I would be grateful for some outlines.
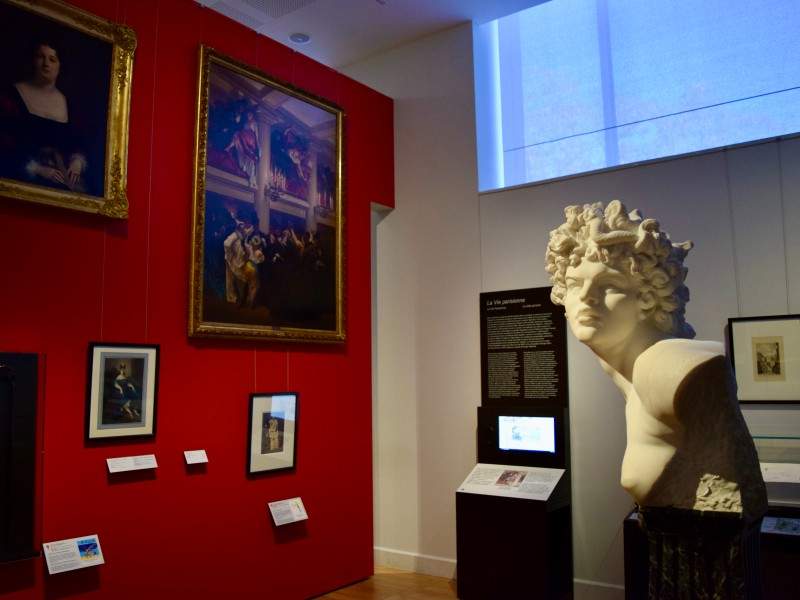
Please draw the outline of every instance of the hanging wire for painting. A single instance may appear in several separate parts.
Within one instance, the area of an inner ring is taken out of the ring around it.
[[[101,266],[100,289],[100,332],[99,339],[103,341],[104,302],[105,294],[105,278],[106,256],[106,245],[107,231],[108,223],[103,228],[103,236],[102,255]]]
[[[155,38],[153,62],[153,79],[151,113],[151,128],[149,174],[147,207],[146,234],[145,265],[146,269],[145,276],[145,304],[144,327],[144,337],[146,343],[148,341],[149,329],[149,299],[151,232],[151,218],[152,208],[153,186],[154,143],[155,135],[155,111],[157,91],[157,77],[159,28],[160,14],[159,7],[157,4],[155,14]]]

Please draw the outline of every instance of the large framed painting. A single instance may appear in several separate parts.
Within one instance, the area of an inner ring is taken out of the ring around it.
[[[94,342],[89,344],[86,422],[86,440],[140,436],[154,436],[156,427],[156,407],[159,364],[158,357],[159,345],[151,345],[99,343]]]
[[[298,415],[298,394],[293,392],[280,392],[278,393],[256,393],[251,395],[250,402],[248,437],[248,451],[247,474],[252,474],[290,469],[295,468]]]
[[[57,0],[0,0],[0,20],[3,30],[0,40],[0,159],[0,195],[119,218],[128,217],[126,190],[128,127],[133,58],[137,37],[131,28],[110,22]]]
[[[342,109],[205,47],[201,47],[196,143],[196,167],[193,219],[192,265],[189,332],[191,336],[246,338],[318,342],[344,342],[343,289]]]
[[[800,403],[800,315],[785,315],[736,318],[729,319],[730,358],[734,368],[738,390],[738,397],[741,402],[761,402]]]

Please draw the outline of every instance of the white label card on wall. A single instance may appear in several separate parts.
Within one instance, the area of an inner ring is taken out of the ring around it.
[[[104,559],[97,534],[44,543],[43,547],[49,574],[54,574],[104,564]]]
[[[269,510],[276,526],[279,526],[308,519],[307,513],[300,497],[299,497],[268,503]]]
[[[154,469],[158,467],[154,454],[112,458],[106,459],[109,472],[113,473],[146,469]]]
[[[185,460],[187,464],[197,464],[208,463],[208,458],[205,449],[201,449],[199,450],[192,450],[184,451]]]

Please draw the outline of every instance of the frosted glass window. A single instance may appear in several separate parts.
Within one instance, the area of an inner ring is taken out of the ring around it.
[[[617,166],[800,132],[800,3],[796,0],[553,0],[475,28],[476,108],[478,123],[479,184],[481,191],[506,187]]]

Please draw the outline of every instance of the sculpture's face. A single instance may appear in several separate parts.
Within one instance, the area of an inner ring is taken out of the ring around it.
[[[639,305],[637,285],[631,276],[611,266],[598,262],[584,260],[576,267],[568,267],[566,271],[566,292],[564,300],[565,311],[572,331],[578,340],[586,344],[597,352],[616,347],[625,342],[633,335],[642,318],[642,312]]]

